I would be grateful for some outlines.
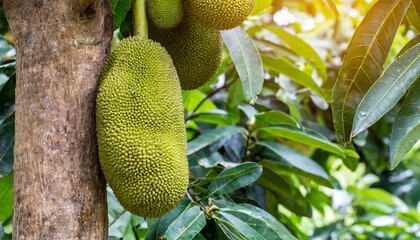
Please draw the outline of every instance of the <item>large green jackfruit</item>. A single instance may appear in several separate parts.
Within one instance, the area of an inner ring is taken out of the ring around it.
[[[209,29],[204,26],[191,17],[186,14],[181,22],[176,28],[170,29],[159,29],[152,25],[149,25],[149,37],[154,40],[162,44],[171,56],[178,73],[182,90],[191,90],[200,87],[210,80],[220,66],[222,54],[222,45],[221,36],[219,31]]]
[[[241,24],[248,16],[251,12],[254,5],[254,0],[184,0],[186,7],[186,11],[192,15],[196,18],[203,24],[208,27],[212,29],[219,30],[224,30],[233,28]]]
[[[106,179],[123,207],[135,214],[146,217],[159,217],[175,207],[186,191],[189,179],[186,152],[186,135],[180,86],[176,71],[170,57],[164,48],[152,41],[134,37],[122,40],[120,44],[109,57],[102,71],[101,81],[97,98],[97,110],[96,115],[99,152],[100,163]]]
[[[152,21],[154,25],[160,28],[172,28],[177,26],[181,21],[183,17],[183,11],[182,0],[148,0],[147,8],[149,17]]]

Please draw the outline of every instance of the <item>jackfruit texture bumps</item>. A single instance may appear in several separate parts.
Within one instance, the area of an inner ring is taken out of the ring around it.
[[[210,80],[220,66],[222,55],[222,42],[220,32],[215,30],[208,29],[193,18],[185,14],[183,19],[177,27],[170,29],[160,29],[149,23],[149,38],[161,43],[171,56],[180,80],[182,90],[191,90],[200,87]]]
[[[100,163],[106,179],[123,207],[132,213],[149,218],[161,216],[176,206],[186,191],[189,179],[186,152],[186,135],[180,86],[176,71],[169,55],[158,43],[136,37],[132,37],[123,40],[110,56],[105,64],[102,72],[97,101],[96,120]]]
[[[156,27],[163,28],[172,28],[177,26],[181,22],[183,15],[183,11],[182,0],[148,0],[147,5],[148,14],[151,20]]]
[[[217,30],[224,30],[233,28],[241,24],[248,16],[251,12],[254,5],[254,0],[184,0],[186,6],[186,10],[196,18],[203,24],[209,28]]]

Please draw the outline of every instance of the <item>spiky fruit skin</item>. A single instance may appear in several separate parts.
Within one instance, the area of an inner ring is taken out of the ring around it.
[[[172,29],[159,29],[152,25],[149,25],[149,37],[158,42],[166,49],[172,58],[180,80],[182,90],[192,90],[200,87],[210,80],[220,66],[222,54],[222,42],[220,32],[215,30],[208,29],[193,18],[186,14],[179,25]]]
[[[165,49],[155,42],[135,37],[124,39],[108,59],[103,69],[97,99],[96,120],[100,163],[106,179],[123,207],[134,214],[150,218],[162,216],[176,206],[185,193],[188,183],[188,164],[186,156],[186,135],[180,86],[176,71],[170,58]]]
[[[248,16],[251,12],[254,5],[254,0],[185,0],[186,10],[190,14],[199,20],[203,24],[209,28],[217,30],[224,30],[233,28],[241,24]]]
[[[149,17],[152,21],[155,26],[166,29],[176,27],[181,21],[183,17],[183,11],[182,0],[148,0],[147,7]]]

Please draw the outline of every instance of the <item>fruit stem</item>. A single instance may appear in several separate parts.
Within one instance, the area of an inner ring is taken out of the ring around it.
[[[132,5],[132,12],[133,16],[132,21],[132,28],[133,36],[138,36],[142,38],[147,39],[148,37],[147,16],[146,18],[146,0],[133,0]]]

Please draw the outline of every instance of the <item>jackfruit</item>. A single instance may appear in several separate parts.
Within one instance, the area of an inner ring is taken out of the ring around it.
[[[217,30],[224,30],[233,28],[241,24],[248,16],[251,12],[254,5],[254,0],[185,0],[186,10],[190,14],[196,18],[203,24],[209,28]]]
[[[161,28],[171,28],[175,27],[179,24],[182,19],[183,15],[183,11],[182,0],[148,0],[148,5],[147,5],[149,17],[152,21],[155,26]]]
[[[100,163],[106,179],[123,207],[134,214],[150,218],[161,216],[176,206],[185,193],[189,181],[188,166],[186,155],[186,133],[185,129],[180,85],[175,68],[166,50],[158,43],[136,37],[131,37],[121,41],[120,45],[113,51],[103,67],[97,100],[96,122]]]
[[[172,58],[180,80],[182,90],[191,90],[200,87],[210,80],[220,66],[222,54],[222,42],[220,32],[215,30],[208,29],[193,18],[185,14],[184,18],[178,26],[172,29],[159,29],[150,24],[149,27],[149,37],[158,42],[166,49]]]

